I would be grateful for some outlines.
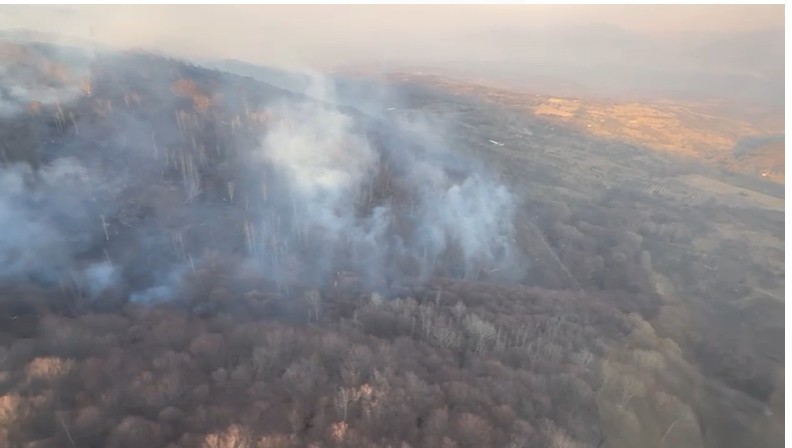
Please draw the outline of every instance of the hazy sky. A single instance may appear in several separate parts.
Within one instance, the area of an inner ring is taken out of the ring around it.
[[[285,6],[273,5],[215,6],[118,5],[114,6],[0,6],[0,29],[27,29],[95,40],[108,45],[154,49],[185,57],[232,58],[267,65],[320,68],[377,63],[406,64],[505,74],[512,77],[539,76],[563,78],[577,83],[627,85],[657,81],[660,87],[686,88],[720,83],[727,92],[742,84],[734,76],[746,77],[758,84],[752,88],[763,90],[771,79],[774,83],[773,96],[783,75],[784,5],[763,5],[511,5]],[[715,82],[702,76],[718,76]]]
[[[614,25],[627,31],[650,35],[678,35],[685,32],[717,32],[732,33],[784,27],[784,6],[698,5],[557,5],[553,6],[527,5],[420,6],[416,5],[383,6],[281,6],[277,5],[217,6],[116,5],[110,6],[0,6],[0,28],[23,28],[87,38],[114,45],[150,46],[184,54],[237,57],[257,62],[286,63],[316,63],[345,62],[342,54],[374,56],[378,50],[396,52],[406,55],[450,47],[448,40],[462,39],[477,32],[519,27],[540,29],[569,28],[599,24]]]

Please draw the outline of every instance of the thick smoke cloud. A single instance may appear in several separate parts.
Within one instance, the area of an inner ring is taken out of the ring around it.
[[[6,279],[19,277],[32,278],[46,282],[56,281],[60,274],[70,269],[76,252],[88,245],[94,228],[89,223],[92,218],[85,214],[86,209],[80,202],[99,187],[93,183],[90,174],[77,160],[62,157],[34,172],[28,165],[20,164],[4,167],[0,172],[0,226],[3,230],[0,234],[0,278]],[[67,235],[63,229],[71,229]]]
[[[252,248],[274,275],[289,269],[279,254],[301,254],[298,263],[312,281],[325,282],[338,270],[349,270],[362,274],[370,287],[381,288],[401,276],[410,275],[425,278],[447,263],[456,262],[458,275],[476,277],[480,270],[509,271],[515,261],[512,251],[514,200],[509,192],[486,175],[483,167],[453,152],[429,126],[401,119],[395,114],[383,115],[368,123],[356,123],[354,117],[333,106],[342,102],[349,103],[351,98],[338,99],[330,82],[317,79],[306,100],[278,103],[268,110],[277,120],[254,151],[263,165],[262,172],[276,173],[274,182],[262,180],[273,192],[265,195],[262,221],[254,228]],[[378,145],[370,139],[371,130],[386,131],[385,139]],[[388,111],[383,103],[379,111]],[[370,103],[362,107],[371,111]]]
[[[278,94],[240,110],[198,113],[184,109],[155,79],[137,88],[141,95],[163,100],[161,118],[143,106],[135,110],[124,90],[125,109],[117,104],[111,109],[99,98],[80,97],[68,107],[78,111],[101,104],[101,119],[112,124],[111,132],[87,120],[73,122],[74,129],[58,129],[58,133],[72,135],[40,150],[46,156],[39,166],[8,162],[0,167],[0,224],[5,230],[0,237],[0,282],[69,283],[83,297],[99,297],[111,290],[124,290],[128,301],[153,304],[176,297],[219,255],[238,261],[237,275],[255,275],[285,293],[331,286],[340,272],[355,273],[364,287],[385,293],[402,281],[423,281],[434,275],[519,280],[525,267],[512,237],[515,201],[511,193],[488,173],[484,165],[449,146],[444,136],[444,124],[401,109],[398,96],[391,92],[344,88],[339,91],[334,80],[315,75],[307,91]],[[264,122],[247,140],[238,131],[243,119]],[[211,147],[202,133],[209,122],[224,136]],[[215,83],[214,97],[233,98],[239,93],[223,83]],[[105,64],[101,70],[129,70],[128,66]]]

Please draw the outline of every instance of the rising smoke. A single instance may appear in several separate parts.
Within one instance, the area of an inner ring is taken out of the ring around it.
[[[456,262],[460,276],[477,276],[481,269],[498,270],[513,262],[511,251],[514,200],[508,191],[474,168],[474,164],[444,145],[442,139],[420,123],[411,123],[394,115],[381,117],[369,123],[381,132],[390,128],[378,146],[369,137],[371,129],[333,106],[339,102],[329,82],[318,79],[310,100],[284,102],[272,106],[268,111],[279,119],[262,139],[262,145],[254,150],[268,172],[278,173],[273,187],[278,193],[265,198],[263,210],[264,220],[254,227],[257,243],[263,243],[262,256],[270,255],[267,272],[277,273],[284,266],[277,254],[303,253],[298,264],[320,283],[339,270],[345,269],[361,273],[371,287],[382,288],[399,276],[410,275],[425,278],[449,263]]]
[[[160,86],[168,82],[149,75],[138,78],[133,88],[120,81],[116,71],[134,72],[136,68],[114,61],[93,70],[93,89],[68,104],[44,103],[45,110],[69,110],[76,121],[51,131],[57,137],[35,147],[42,165],[5,162],[0,171],[0,264],[0,282],[70,283],[82,296],[95,297],[112,288],[125,290],[129,301],[149,303],[169,300],[205,265],[220,255],[237,260],[238,272],[254,272],[275,289],[288,292],[329,286],[340,271],[355,273],[366,288],[387,294],[392,285],[407,279],[423,281],[434,275],[519,280],[525,267],[512,237],[515,202],[511,192],[494,180],[484,165],[449,146],[443,134],[449,125],[415,113],[403,114],[392,91],[362,96],[359,90],[336,91],[334,80],[315,75],[307,92],[271,94],[250,103],[244,93],[238,105],[231,104],[241,93],[220,75],[211,92],[216,108],[193,110]],[[190,73],[207,76],[206,71],[190,66]],[[112,80],[102,90],[101,76]],[[158,105],[146,104],[147,98],[156,98]],[[377,106],[371,98],[388,99]],[[154,57],[148,64],[166,64]],[[44,111],[42,121],[53,120]]]

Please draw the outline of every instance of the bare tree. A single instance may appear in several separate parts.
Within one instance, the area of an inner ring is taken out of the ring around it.
[[[465,330],[473,342],[473,348],[475,352],[480,354],[484,352],[491,341],[495,339],[497,332],[495,326],[476,315],[471,313],[466,316],[462,323]]]
[[[248,430],[239,425],[232,425],[222,431],[206,435],[201,444],[201,448],[254,448],[255,446]]]
[[[337,411],[344,422],[347,422],[349,408],[352,402],[355,401],[357,395],[355,390],[350,388],[340,387],[336,393],[334,399],[334,403]]]
[[[309,318],[316,322],[318,322],[321,317],[321,296],[318,290],[314,289],[307,292],[306,297],[310,305],[310,311]]]

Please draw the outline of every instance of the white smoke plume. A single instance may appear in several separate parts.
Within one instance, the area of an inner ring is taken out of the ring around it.
[[[394,285],[407,279],[422,281],[434,275],[519,280],[526,268],[514,244],[515,197],[481,163],[450,146],[444,134],[450,125],[415,113],[407,117],[386,111],[401,107],[398,94],[383,89],[339,87],[335,80],[312,74],[313,83],[303,92],[286,92],[253,83],[266,93],[251,101],[225,78],[215,78],[213,95],[235,106],[198,114],[170,91],[174,62],[147,56],[100,60],[93,69],[94,91],[62,106],[76,117],[72,126],[80,126],[80,134],[61,128],[47,130],[55,137],[31,149],[39,163],[0,163],[0,282],[71,283],[81,296],[99,297],[111,290],[125,289],[127,300],[137,303],[156,303],[172,299],[219,253],[237,261],[281,292],[327,287],[340,271],[355,273],[365,287],[385,293]],[[208,71],[186,66],[183,71],[208,77]],[[266,124],[241,130],[243,120]],[[47,112],[30,120],[49,120]],[[135,69],[152,70],[138,77]]]
[[[256,242],[272,273],[288,268],[282,254],[305,254],[298,263],[310,278],[322,282],[338,270],[348,269],[363,274],[373,287],[381,287],[412,268],[416,276],[425,277],[435,272],[440,265],[453,261],[459,263],[459,274],[476,278],[481,269],[497,272],[515,261],[512,254],[514,202],[510,192],[487,176],[483,168],[445,146],[438,127],[432,132],[429,127],[392,117],[381,117],[364,125],[335,105],[351,101],[336,97],[329,82],[319,80],[304,101],[279,103],[268,109],[275,121],[254,153],[276,179],[264,177],[263,219],[255,229]],[[385,140],[378,145],[370,140],[371,126],[387,126],[391,128]],[[388,182],[399,191],[384,199],[376,196]],[[458,260],[450,260],[452,245],[459,250]],[[399,229],[396,221],[402,221],[407,229]]]

